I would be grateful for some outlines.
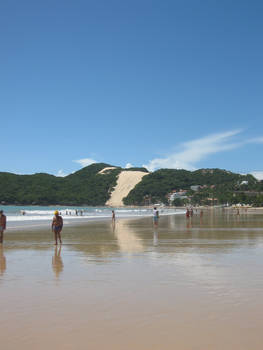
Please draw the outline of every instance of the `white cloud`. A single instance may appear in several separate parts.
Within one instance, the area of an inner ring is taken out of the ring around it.
[[[60,169],[56,175],[58,177],[64,177],[68,175],[69,174],[65,173],[61,168],[61,171]]]
[[[97,163],[97,161],[90,158],[86,158],[82,159],[76,160],[74,162],[78,163],[83,167],[85,167],[94,163]]]
[[[235,130],[226,132],[214,134],[198,139],[186,142],[181,145],[181,150],[169,155],[165,158],[157,158],[150,161],[147,165],[142,165],[150,171],[153,171],[159,168],[166,168],[183,169],[192,170],[196,169],[196,163],[204,159],[208,156],[216,153],[221,152],[240,147],[245,143],[243,142],[232,141],[233,137],[239,134],[242,130]]]
[[[125,166],[126,169],[134,167],[133,166],[131,163],[127,163]]]
[[[249,174],[251,174],[258,180],[263,180],[263,171],[254,171]]]
[[[263,143],[263,137],[256,137],[258,138],[254,138],[247,141],[246,143]]]

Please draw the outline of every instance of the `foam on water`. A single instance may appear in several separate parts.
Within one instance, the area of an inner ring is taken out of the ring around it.
[[[111,218],[112,212],[114,208],[117,218],[142,217],[152,216],[153,213],[151,208],[117,208],[95,207],[55,207],[27,206],[23,207],[19,206],[0,206],[0,207],[5,213],[9,222],[43,221],[52,220],[55,210],[58,210],[63,217],[68,220],[77,220],[91,219],[93,220],[97,218],[100,219]],[[183,210],[179,209],[160,208],[159,210],[160,216],[166,215],[183,214],[184,212]]]

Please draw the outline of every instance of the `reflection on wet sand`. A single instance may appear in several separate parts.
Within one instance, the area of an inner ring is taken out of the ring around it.
[[[6,258],[5,258],[3,245],[0,245],[0,275],[2,276],[6,270]]]
[[[153,233],[153,245],[156,246],[158,245],[158,226],[154,226]]]
[[[189,233],[191,231],[189,231],[192,227],[192,218],[190,217],[191,218],[187,218],[186,221],[186,227],[188,230]]]
[[[244,218],[240,215],[239,221],[236,216],[212,211],[206,212],[201,219],[198,214],[188,219],[183,215],[177,215],[164,217],[160,217],[159,221],[156,225],[151,218],[117,220],[116,222],[107,221],[91,223],[74,227],[69,227],[65,226],[63,230],[64,246],[65,250],[77,251],[88,257],[89,261],[109,262],[110,258],[121,252],[133,253],[145,251],[151,246],[157,242],[149,239],[150,235],[156,238],[159,236],[158,243],[162,242],[162,253],[165,246],[167,252],[175,251],[179,252],[183,252],[189,249],[197,252],[200,250],[207,252],[211,250],[215,252],[230,250],[236,247],[247,245],[253,245],[257,244],[257,240],[261,239],[261,220],[259,214],[255,217],[249,216]],[[16,232],[6,235],[5,250],[29,250],[48,251],[53,243],[53,237],[49,232],[42,230],[38,232],[31,231],[29,232]]]
[[[158,245],[158,229],[159,221],[159,217],[154,217],[153,220],[153,245],[156,246]]]
[[[4,350],[18,349],[22,350],[71,349],[85,350],[89,348],[96,350],[110,349],[121,350],[197,349],[232,350],[262,350],[262,337],[263,307],[261,302],[263,285],[262,274],[263,237],[262,232],[263,220],[261,216],[245,218],[210,212],[205,212],[201,223],[199,215],[194,215],[189,221],[183,216],[160,217],[157,226],[151,218],[117,220],[114,226],[111,220],[72,227],[63,228],[63,246],[53,248],[53,237],[48,231],[7,234],[4,249],[0,246],[0,273],[4,273],[6,266],[5,255],[8,262],[8,269],[1,281],[0,315],[1,345]]]
[[[130,253],[134,253],[143,251],[144,249],[142,242],[142,240],[138,237],[136,233],[129,225],[129,221],[119,221],[114,225],[114,229],[113,231],[118,243],[119,247],[122,252]]]
[[[61,244],[58,248],[58,246],[55,247],[54,254],[52,258],[52,264],[53,270],[57,279],[58,279],[60,275],[63,270],[64,267],[63,262],[61,256]]]

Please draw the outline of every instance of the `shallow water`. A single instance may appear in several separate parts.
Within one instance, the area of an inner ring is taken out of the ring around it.
[[[263,304],[262,299],[263,281],[262,277],[263,261],[263,217],[259,215],[234,215],[228,211],[208,211],[201,220],[196,214],[191,220],[179,215],[160,218],[158,226],[153,224],[151,218],[117,220],[115,228],[110,221],[94,222],[80,226],[65,227],[63,231],[63,244],[61,249],[53,246],[52,235],[48,230],[11,232],[6,232],[4,245],[0,250],[0,322],[1,348],[6,349],[110,349],[252,349],[262,349],[262,338]]]
[[[64,218],[66,224],[70,222],[74,224],[79,221],[86,222],[101,219],[108,219],[112,217],[112,209],[114,209],[117,217],[120,218],[147,217],[151,217],[153,212],[152,208],[140,207],[126,207],[114,208],[103,206],[105,207],[76,207],[54,206],[16,206],[8,205],[6,206],[0,205],[0,209],[4,211],[8,218],[8,226],[12,228],[38,227],[39,225],[44,226],[53,218],[55,209],[56,211],[57,209]],[[161,215],[181,214],[186,210],[177,208],[178,209],[163,207],[165,208],[158,208]]]

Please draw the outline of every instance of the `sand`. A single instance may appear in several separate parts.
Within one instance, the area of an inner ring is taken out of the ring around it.
[[[106,205],[114,207],[119,207],[124,205],[123,202],[123,198],[125,198],[134,187],[141,181],[144,176],[148,175],[149,174],[144,172],[138,171],[122,171],[119,175],[118,177],[117,184],[111,195],[111,198],[107,201]]]
[[[135,350],[153,349],[178,350],[194,349],[233,350],[262,350],[262,327],[263,315],[262,292],[263,218],[259,215],[234,215],[229,212],[206,211],[202,220],[197,214],[189,220],[183,215],[161,217],[158,226],[154,226],[151,218],[117,220],[114,226],[110,220],[63,228],[63,246],[55,248],[50,230],[46,229],[19,232],[10,230],[6,232],[4,245],[0,250],[0,323],[1,347],[5,350],[44,350],[48,349],[65,350]]]
[[[108,171],[111,170],[116,169],[116,167],[105,167],[105,168],[98,172],[98,174],[103,174]]]

